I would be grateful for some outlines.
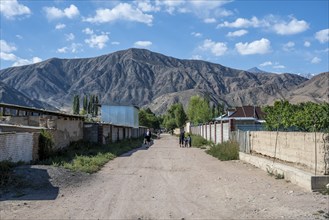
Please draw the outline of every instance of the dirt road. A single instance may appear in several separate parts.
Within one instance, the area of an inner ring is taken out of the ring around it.
[[[53,197],[42,196],[41,194],[49,195],[53,193],[47,188],[43,190],[38,188],[38,196],[25,195],[14,199],[8,199],[0,202],[0,219],[184,219],[302,219],[323,219],[329,211],[329,197],[322,194],[306,192],[301,188],[284,180],[278,180],[257,168],[239,161],[222,162],[206,154],[202,149],[188,148],[179,148],[177,139],[169,135],[165,135],[148,149],[143,148],[109,162],[100,172],[87,176],[72,184],[66,186],[64,180],[58,184],[58,189]],[[53,170],[47,174],[53,179],[56,171]]]

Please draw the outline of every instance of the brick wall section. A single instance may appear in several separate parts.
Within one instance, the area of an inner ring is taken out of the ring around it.
[[[302,166],[310,172],[314,173],[316,168],[317,172],[317,175],[321,175],[325,173],[325,163],[324,159],[325,153],[323,139],[323,133],[300,132],[281,132],[257,131],[251,131],[250,134],[250,141],[251,151],[257,153],[274,158],[300,165]],[[316,142],[316,148],[314,147]]]
[[[0,161],[6,160],[10,160],[14,162],[22,161],[26,162],[30,162],[32,159],[32,151],[34,143],[33,142],[33,133],[0,133]]]

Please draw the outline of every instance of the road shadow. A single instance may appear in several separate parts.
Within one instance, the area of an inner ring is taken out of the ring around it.
[[[154,140],[152,140],[149,145],[145,144],[142,144],[142,146],[138,148],[136,148],[119,156],[120,157],[128,157],[132,155],[136,152],[142,150],[148,150],[153,144],[154,146]]]
[[[16,167],[11,175],[11,184],[5,188],[1,189],[0,197],[0,201],[13,200],[55,200],[59,193],[59,187],[56,187],[50,182],[51,178],[49,174],[47,169],[34,168],[30,166],[25,165],[25,166]]]

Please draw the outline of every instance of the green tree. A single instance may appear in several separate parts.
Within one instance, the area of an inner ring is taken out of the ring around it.
[[[176,103],[178,104],[174,104],[173,107],[174,111],[173,109],[175,120],[176,126],[179,127],[179,128],[184,126],[187,120],[187,117],[182,104],[180,103]]]
[[[80,109],[80,105],[79,100],[79,98],[80,100],[79,95],[75,95],[73,99],[73,105],[72,110],[73,108],[73,114],[79,114]]]
[[[148,108],[149,109],[141,109],[139,112],[139,124],[146,127],[158,129],[160,128],[160,122],[158,117]]]
[[[88,109],[88,96],[86,95],[84,95],[83,100],[83,109],[86,113]]]
[[[209,103],[207,100],[197,95],[198,96],[193,96],[190,98],[187,110],[187,114],[188,118],[192,123],[196,124],[208,122],[211,119],[212,113]]]

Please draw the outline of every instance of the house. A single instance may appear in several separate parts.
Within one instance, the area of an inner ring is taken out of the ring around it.
[[[238,107],[230,109],[228,109],[227,113],[221,116],[214,119],[214,121],[221,121],[230,122],[231,131],[238,130],[263,130],[263,125],[265,122],[265,116],[266,114],[262,111],[260,107],[256,106],[241,106],[243,107]]]

